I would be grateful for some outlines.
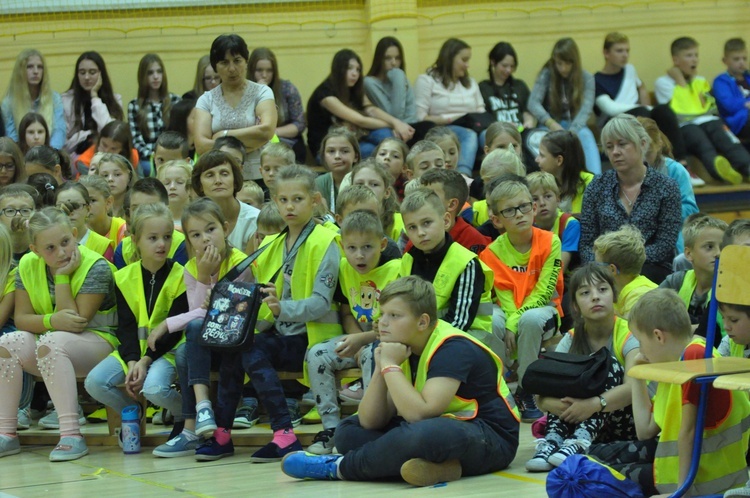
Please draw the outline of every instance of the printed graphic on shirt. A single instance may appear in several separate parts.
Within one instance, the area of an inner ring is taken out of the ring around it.
[[[349,290],[350,307],[354,314],[356,320],[361,323],[371,323],[374,318],[375,312],[377,308],[380,291],[375,283],[370,280],[360,282],[359,288],[351,287]]]
[[[492,96],[489,97],[490,107],[490,111],[494,113],[497,121],[502,121],[514,123],[521,123],[522,119],[519,115],[518,101],[519,99],[516,91],[512,91],[502,97]]]

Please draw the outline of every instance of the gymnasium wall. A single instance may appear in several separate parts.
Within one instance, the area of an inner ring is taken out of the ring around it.
[[[53,89],[60,92],[66,91],[74,74],[74,61],[83,50],[97,50],[104,56],[117,93],[122,94],[124,103],[136,96],[136,74],[139,58],[146,52],[157,52],[165,62],[171,91],[181,94],[192,87],[197,59],[208,52],[212,40],[220,33],[237,32],[245,38],[251,48],[267,45],[277,53],[282,77],[296,83],[305,101],[328,72],[332,55],[340,48],[348,47],[360,53],[367,72],[376,41],[387,34],[399,37],[405,48],[408,77],[413,81],[436,57],[440,46],[447,37],[461,37],[473,47],[471,73],[478,81],[487,78],[487,52],[499,40],[511,41],[519,54],[518,76],[530,85],[558,37],[573,36],[580,46],[584,68],[592,72],[602,68],[601,46],[605,33],[615,30],[627,33],[631,42],[631,59],[649,89],[670,64],[669,43],[678,36],[691,35],[701,43],[699,72],[711,79],[723,69],[721,61],[723,43],[728,37],[741,36],[750,39],[747,22],[750,17],[750,2],[734,0],[575,1],[391,0],[312,0],[299,2],[249,3],[240,6],[170,7],[151,9],[116,9],[81,12],[38,12],[9,14],[0,7],[0,93],[5,93],[16,54],[24,48],[35,47],[45,55]],[[4,6],[24,7],[22,0],[3,0]],[[64,11],[68,2],[58,1],[60,11]]]

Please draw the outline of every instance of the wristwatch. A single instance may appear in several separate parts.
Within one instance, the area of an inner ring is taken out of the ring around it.
[[[601,408],[600,412],[601,410],[603,412],[607,405],[607,401],[606,400],[603,396],[599,395],[598,397],[600,401]]]

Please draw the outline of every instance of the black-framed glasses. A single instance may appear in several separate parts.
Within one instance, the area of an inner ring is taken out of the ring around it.
[[[24,217],[29,217],[33,213],[33,209],[25,208],[20,209],[10,208],[6,208],[1,211],[3,215],[9,218],[14,217],[19,214]]]
[[[0,163],[0,171],[14,171],[16,168],[15,164],[13,162],[9,163]]]
[[[501,210],[500,213],[504,218],[513,218],[518,210],[522,214],[527,214],[532,210],[533,204],[532,202],[527,202],[515,207],[511,207]]]

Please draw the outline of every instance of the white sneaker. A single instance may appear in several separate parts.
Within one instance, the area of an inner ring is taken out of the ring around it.
[[[334,429],[328,429],[320,432],[315,436],[312,443],[307,450],[310,453],[318,455],[325,455],[333,453],[334,443]]]

